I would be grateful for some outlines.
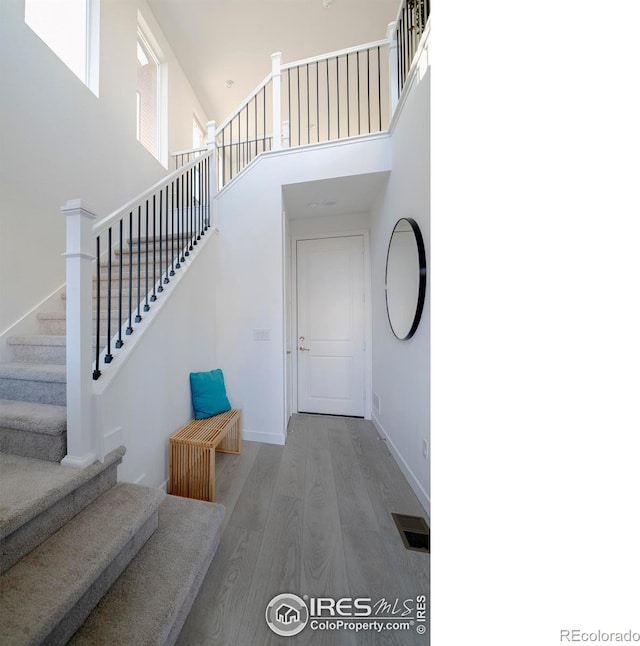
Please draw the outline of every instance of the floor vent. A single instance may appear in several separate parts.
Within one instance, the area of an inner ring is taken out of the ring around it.
[[[414,516],[392,513],[392,516],[406,549],[430,553],[430,529],[424,518],[418,516]]]

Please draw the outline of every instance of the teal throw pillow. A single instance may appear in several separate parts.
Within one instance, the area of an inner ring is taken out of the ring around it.
[[[208,372],[190,373],[190,380],[192,401],[195,419],[204,419],[231,410],[231,406],[226,394],[223,373],[219,368]]]

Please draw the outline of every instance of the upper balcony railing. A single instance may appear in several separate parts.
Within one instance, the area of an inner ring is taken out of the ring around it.
[[[394,26],[394,39],[397,50],[397,95],[400,96],[422,37],[427,28],[427,24],[430,14],[430,0],[404,0],[401,5]]]
[[[217,189],[222,188],[263,152],[298,146],[338,140],[387,130],[396,105],[405,85],[420,43],[426,32],[430,11],[429,0],[403,0],[396,19],[389,27],[386,39],[282,65],[280,53],[272,54],[272,71],[230,116],[210,133],[211,141],[217,150]]]

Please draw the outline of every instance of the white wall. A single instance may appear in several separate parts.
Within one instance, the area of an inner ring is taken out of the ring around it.
[[[285,308],[284,277],[285,263],[282,203],[282,185],[390,170],[389,139],[387,135],[376,135],[353,143],[338,142],[310,148],[291,149],[265,154],[220,193],[217,202],[220,237],[217,269],[217,354],[219,363],[224,372],[232,405],[243,409],[243,430],[245,439],[283,444],[286,436],[283,401],[285,384],[285,345],[284,332]],[[270,329],[271,341],[253,341],[253,329]]]
[[[430,142],[430,71],[427,71],[421,81],[414,84],[392,130],[391,139],[393,167],[384,195],[371,217],[373,328],[373,394],[380,399],[380,411],[373,410],[372,420],[387,438],[390,449],[426,510],[430,515],[430,458],[423,458],[421,441],[426,440],[430,446],[430,166],[429,158]],[[410,340],[400,341],[394,336],[388,321],[384,291],[386,258],[389,240],[395,224],[401,217],[411,217],[418,222],[425,242],[427,259],[427,289],[425,306],[420,324],[414,336]]]
[[[119,479],[156,487],[164,485],[168,477],[168,438],[193,417],[190,389],[189,373],[217,369],[215,335],[215,260],[218,243],[217,235],[210,229],[165,288],[132,336],[124,338],[126,343],[121,350],[113,350],[114,361],[103,369],[103,376],[93,383],[94,405],[97,409],[96,428],[103,455],[119,445],[126,446],[127,452],[119,469]]]
[[[206,117],[144,0],[100,0],[100,85],[98,98],[66,67],[24,22],[24,0],[1,0],[0,5],[0,86],[2,93],[0,104],[0,334],[65,281],[64,250],[64,219],[58,208],[69,199],[82,197],[101,218],[153,184],[167,171],[136,139],[135,119],[136,45],[137,13],[139,9],[154,32],[166,58],[168,67],[169,121],[169,150],[190,148],[192,141],[192,116],[195,112],[205,124]]]

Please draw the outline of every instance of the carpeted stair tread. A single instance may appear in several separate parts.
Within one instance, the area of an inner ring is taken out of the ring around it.
[[[103,463],[97,462],[84,469],[80,469],[47,462],[40,460],[0,454],[0,510],[1,530],[0,539],[0,574],[5,572],[32,550],[43,542],[117,482],[117,466],[121,463],[125,450],[123,446],[106,455]]]
[[[30,381],[37,381],[61,383],[66,383],[66,366],[55,364],[43,364],[24,362],[7,362],[5,363],[0,363],[0,378]]]
[[[66,407],[62,406],[15,400],[0,399],[0,428],[7,428],[51,435],[58,435],[66,431],[67,419]]]
[[[66,336],[62,335],[22,335],[18,336],[12,336],[7,338],[7,345],[22,345],[45,346],[59,346],[63,347],[66,346]]]
[[[69,643],[75,646],[86,646],[122,644],[148,645],[173,644],[176,640],[218,546],[220,530],[225,511],[221,505],[167,495],[160,507],[158,529],[111,588]]]
[[[157,510],[165,495],[162,491],[120,482],[110,489],[4,574],[0,580],[0,605],[3,610],[0,620],[0,644],[17,644],[65,643],[86,617],[109,587],[130,561],[156,527]]]
[[[125,453],[124,447],[119,447],[107,455],[102,463],[98,461],[84,469],[8,454],[0,453],[0,540],[4,538],[66,496],[94,478],[99,474],[122,460]]]

